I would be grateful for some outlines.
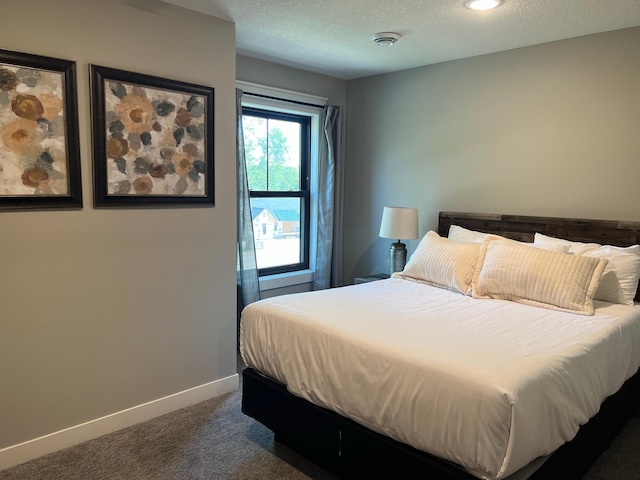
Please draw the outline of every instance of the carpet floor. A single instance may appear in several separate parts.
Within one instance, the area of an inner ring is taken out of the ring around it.
[[[240,411],[241,393],[238,391],[212,399],[49,455],[44,456],[0,472],[0,480],[256,480],[301,479],[334,480],[335,477],[290,449],[274,441],[272,432]],[[616,438],[612,445],[591,468],[583,480],[640,480],[640,417],[634,416]],[[239,360],[239,372],[245,366]]]

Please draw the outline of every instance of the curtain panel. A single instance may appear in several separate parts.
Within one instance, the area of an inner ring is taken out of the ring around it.
[[[247,171],[245,157],[244,141],[242,117],[242,97],[243,93],[241,89],[236,89],[237,139],[237,209],[238,213],[237,226],[237,282],[239,289],[238,313],[247,305],[256,301],[260,300],[259,275],[257,265],[251,212]]]
[[[316,261],[316,267],[314,289],[319,290],[341,285],[342,253],[342,209],[344,192],[343,185],[343,176],[344,168],[342,158],[342,112],[339,106],[325,106],[323,113],[322,138],[320,143],[318,181],[318,213]]]

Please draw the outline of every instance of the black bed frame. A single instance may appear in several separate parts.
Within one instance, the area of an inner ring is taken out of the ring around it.
[[[251,368],[243,370],[242,412],[262,423],[274,432],[276,440],[292,448],[341,478],[366,479],[419,479],[478,480],[473,476],[451,463],[372,431],[346,418],[289,393],[285,387]],[[439,216],[438,233],[446,237],[450,225],[454,224],[474,230],[497,234],[523,241],[532,241],[535,232],[576,241],[626,246],[639,242],[640,222],[623,222],[543,217],[442,212]],[[530,476],[528,480],[568,480],[581,478],[640,406],[640,371],[627,381],[620,390],[603,403],[598,414],[581,427],[575,438],[558,449]]]

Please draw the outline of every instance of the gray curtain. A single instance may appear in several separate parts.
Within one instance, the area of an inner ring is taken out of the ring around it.
[[[238,302],[238,314],[243,307],[260,299],[259,278],[255,249],[247,172],[245,158],[244,141],[242,119],[242,97],[243,93],[241,89],[236,89],[237,131],[237,197],[238,205],[237,238],[237,266]]]
[[[314,289],[318,290],[341,285],[342,255],[342,221],[343,189],[343,174],[344,168],[342,158],[342,113],[340,107],[334,106],[325,106],[323,114],[323,132],[320,144],[319,161],[319,179],[318,210],[316,270],[315,274]]]

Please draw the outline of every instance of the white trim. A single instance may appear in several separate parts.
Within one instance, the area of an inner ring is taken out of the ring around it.
[[[314,282],[314,272],[311,270],[302,270],[291,272],[266,276],[259,278],[260,290],[264,291],[287,287],[295,285],[310,283]]]
[[[37,438],[5,448],[0,449],[0,471],[44,455],[61,450],[171,412],[236,390],[239,385],[239,378],[238,373],[230,376],[136,406]]]
[[[286,100],[247,95],[243,95],[242,106],[246,106],[278,112],[290,113],[307,116],[320,118],[323,108],[319,106],[311,105],[296,104]]]
[[[236,80],[236,86],[241,89],[244,93],[249,94],[263,95],[274,98],[310,104],[323,107],[327,104],[328,98],[318,96],[304,93],[287,90],[238,80]]]

